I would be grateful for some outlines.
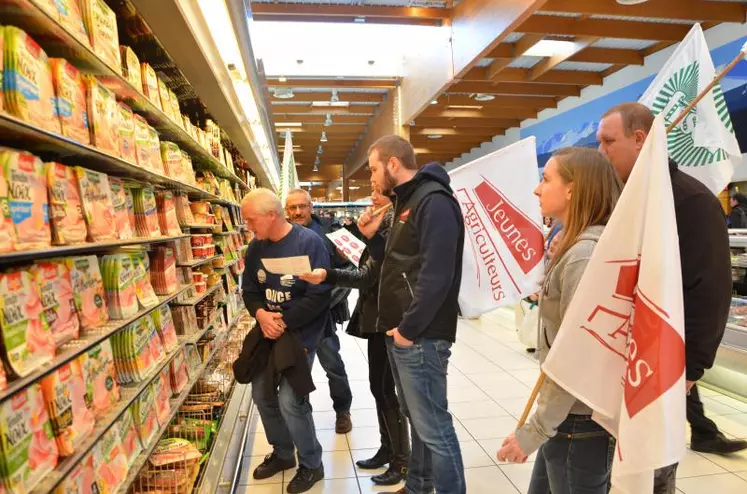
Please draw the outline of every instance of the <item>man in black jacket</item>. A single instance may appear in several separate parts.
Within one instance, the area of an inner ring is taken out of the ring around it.
[[[447,409],[446,375],[451,344],[455,343],[458,311],[458,295],[461,278],[464,226],[461,211],[449,185],[450,179],[444,168],[435,162],[418,170],[412,145],[400,136],[390,135],[381,138],[368,149],[372,189],[394,195],[394,221],[387,239],[377,234],[384,215],[367,211],[358,223],[361,233],[369,239],[368,246],[372,259],[381,262],[377,327],[388,335],[387,346],[403,411],[410,420],[412,432],[412,447],[406,485],[399,493],[423,494],[435,491],[439,493],[462,494],[466,492],[465,476],[461,453],[451,416]]]
[[[722,209],[719,201],[709,189],[696,179],[679,170],[676,164],[670,160],[670,172],[681,256],[685,325],[687,400],[687,418],[692,428],[691,449],[701,452],[727,454],[747,448],[747,442],[727,439],[718,429],[715,423],[705,416],[696,383],[713,364],[725,329],[730,305],[732,288],[729,242]],[[654,121],[654,116],[648,108],[638,103],[625,103],[607,111],[600,122],[597,134],[599,149],[611,161],[623,182],[627,181]],[[656,472],[655,493],[675,493],[676,464]]]
[[[336,433],[345,434],[352,430],[352,421],[350,411],[352,403],[352,395],[344,363],[340,354],[340,341],[336,332],[337,324],[349,320],[349,313],[347,299],[351,290],[343,288],[334,288],[332,295],[332,299],[329,307],[330,317],[322,340],[317,350],[317,357],[327,376],[334,410],[336,414]],[[288,192],[286,200],[286,213],[293,222],[314,231],[323,241],[329,253],[333,268],[348,269],[353,267],[351,263],[338,254],[335,246],[326,235],[331,232],[340,228],[339,224],[331,222],[326,218],[321,218],[313,213],[312,201],[309,192],[303,189],[295,189]]]

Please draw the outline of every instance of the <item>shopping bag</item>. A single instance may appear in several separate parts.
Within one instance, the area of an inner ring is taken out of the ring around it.
[[[519,341],[528,348],[536,348],[538,340],[539,312],[537,304],[531,304],[527,310],[521,323],[517,328],[517,332]]]

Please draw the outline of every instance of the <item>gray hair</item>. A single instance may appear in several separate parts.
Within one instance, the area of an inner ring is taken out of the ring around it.
[[[284,210],[281,201],[275,193],[269,189],[265,188],[257,188],[246,194],[242,200],[241,206],[243,206],[250,203],[254,205],[258,213],[262,215],[265,215],[272,211],[276,212],[280,216],[284,216]]]
[[[288,191],[287,196],[288,197],[292,195],[301,194],[303,194],[306,200],[309,204],[312,204],[312,198],[310,194],[307,190],[301,188],[298,188]],[[287,202],[287,197],[286,199]]]

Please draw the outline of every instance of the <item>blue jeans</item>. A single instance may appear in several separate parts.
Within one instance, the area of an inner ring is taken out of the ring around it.
[[[327,376],[334,410],[338,414],[350,412],[352,401],[352,394],[346,373],[345,366],[340,354],[340,341],[336,332],[332,331],[331,334],[325,331],[325,336],[320,342],[316,351],[319,361]],[[334,324],[330,319],[329,324]]]
[[[447,403],[447,369],[451,343],[445,340],[419,339],[411,346],[405,348],[395,344],[392,338],[387,337],[387,348],[403,413],[410,419],[412,435],[412,446],[405,489],[408,494],[430,494],[435,487],[436,494],[466,494],[466,484],[461,451]]]
[[[264,427],[268,442],[273,446],[274,453],[283,460],[292,459],[297,448],[299,463],[307,468],[316,469],[322,464],[322,448],[317,439],[312,413],[312,409],[308,395],[298,397],[285,377],[280,380],[278,393],[271,399],[266,396],[264,381],[268,376],[262,373],[252,381],[252,397],[258,409]],[[314,353],[309,353],[308,358],[309,367],[313,367]]]
[[[540,447],[532,474],[528,494],[608,494],[610,487],[610,475],[615,446],[615,440],[611,435],[588,416],[578,415],[569,415],[559,427],[556,435]]]

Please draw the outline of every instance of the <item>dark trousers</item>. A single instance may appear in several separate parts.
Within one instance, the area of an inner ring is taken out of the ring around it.
[[[406,419],[402,413],[396,391],[395,383],[386,345],[386,336],[382,334],[376,334],[368,338],[368,354],[370,390],[375,399],[378,420],[381,438],[381,449],[392,457],[392,461],[401,466],[406,465],[410,454],[409,435]]]

